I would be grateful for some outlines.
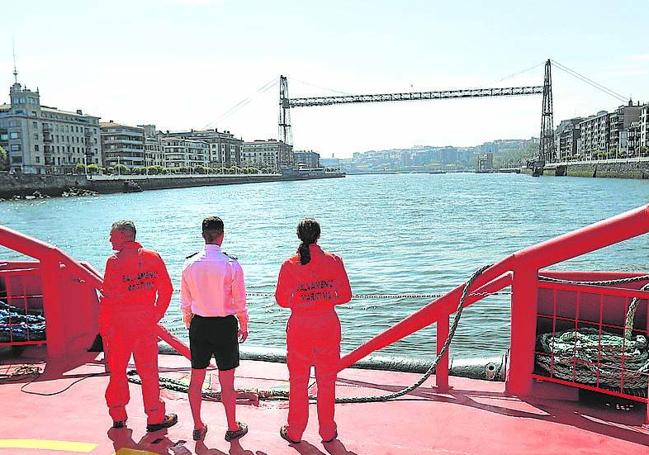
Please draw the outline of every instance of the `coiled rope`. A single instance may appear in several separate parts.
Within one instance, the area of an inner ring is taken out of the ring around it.
[[[536,364],[551,375],[561,379],[580,383],[619,389],[646,391],[649,379],[649,349],[647,339],[644,335],[633,336],[633,327],[636,310],[641,299],[633,297],[626,312],[624,332],[622,336],[609,332],[587,327],[578,330],[572,329],[551,333],[540,334],[537,338],[537,350],[543,353],[537,353]],[[615,280],[593,281],[572,281],[540,276],[539,279],[551,282],[600,286],[608,286],[649,280],[649,275]],[[649,290],[649,283],[641,287],[642,291]]]

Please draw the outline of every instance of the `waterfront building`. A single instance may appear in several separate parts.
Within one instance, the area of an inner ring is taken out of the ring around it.
[[[600,111],[595,115],[590,116],[577,124],[580,131],[580,138],[578,154],[582,159],[590,160],[608,157],[610,132],[610,124],[609,113],[606,111]]]
[[[100,122],[101,138],[104,166],[109,168],[121,165],[125,166],[129,169],[143,168],[146,164],[145,157],[145,137],[143,128],[120,124],[111,120],[108,122]]]
[[[581,131],[579,125],[584,119],[580,117],[561,121],[555,130],[555,148],[558,161],[566,161],[580,158],[578,154],[578,144],[580,140]]]
[[[6,149],[9,159],[10,172],[32,174],[58,174],[74,172],[78,164],[89,164],[102,165],[102,159],[99,126],[99,117],[84,114],[81,109],[74,112],[61,110],[41,104],[39,90],[31,90],[17,82],[17,73],[14,69],[15,82],[10,88],[10,104],[0,104],[0,146]]]
[[[640,133],[641,129],[641,125],[640,121],[635,121],[637,122],[632,122],[628,129],[627,133],[628,137],[628,157],[640,156],[641,148],[640,140],[642,135]]]
[[[192,173],[198,172],[202,168],[207,168],[209,164],[210,148],[210,144],[205,141],[186,139],[181,137],[165,136],[161,138],[164,157],[164,162],[163,166],[169,169],[176,170],[184,169],[184,171]]]
[[[649,155],[649,104],[645,104],[642,108],[640,118],[640,135],[639,144],[641,153],[646,154],[643,156]]]
[[[481,172],[489,171],[493,169],[493,160],[494,154],[491,152],[487,152],[489,153],[482,154],[477,157],[476,164],[476,171]]]
[[[155,125],[151,124],[144,125],[137,125],[144,130],[145,144],[145,163],[146,167],[157,166],[164,167],[164,150],[162,142],[162,134],[157,130]]]
[[[173,137],[206,142],[209,144],[208,165],[213,168],[218,167],[228,167],[241,165],[241,155],[243,147],[243,139],[235,137],[230,131],[218,131],[217,129],[197,130],[191,130],[187,131],[169,132],[164,133],[164,137]]]
[[[244,142],[241,158],[241,162],[242,166],[250,166],[258,168],[268,168],[274,170],[278,170],[285,167],[292,167],[295,162],[292,146],[276,139],[269,139],[267,140],[256,140],[252,142]]]
[[[311,169],[320,168],[320,154],[316,152],[312,151],[295,151],[294,154],[295,163],[300,167],[303,167]]]
[[[629,100],[629,104],[620,106],[614,111],[609,114],[609,121],[610,127],[608,155],[609,158],[622,158],[636,155],[636,151],[629,148],[629,128],[633,122],[638,122],[640,118],[642,107],[638,105],[634,105]]]

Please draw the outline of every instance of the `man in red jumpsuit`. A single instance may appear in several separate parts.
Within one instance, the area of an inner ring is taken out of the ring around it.
[[[116,221],[111,227],[110,242],[117,253],[107,259],[100,303],[99,329],[104,343],[107,365],[110,372],[110,379],[105,396],[114,428],[124,428],[127,419],[126,406],[130,398],[126,370],[132,353],[137,371],[140,378],[148,432],[155,431],[173,426],[178,420],[175,414],[165,415],[165,403],[160,398],[158,367],[158,349],[155,328],[164,315],[171,298],[173,287],[164,262],[157,252],[143,248],[139,243],[135,242],[136,228],[132,221]]]
[[[304,219],[298,226],[298,236],[302,242],[296,255],[283,262],[280,271],[275,295],[278,305],[292,310],[287,326],[287,364],[289,371],[290,383],[288,425],[281,428],[280,435],[291,443],[299,442],[306,427],[308,418],[308,396],[307,389],[311,366],[314,365],[317,384],[317,407],[319,423],[319,432],[323,442],[332,442],[337,436],[337,427],[334,419],[335,405],[335,384],[340,358],[341,329],[335,306],[349,301],[352,295],[349,281],[342,259],[335,255],[322,250],[317,244],[320,234],[320,226],[314,219]]]

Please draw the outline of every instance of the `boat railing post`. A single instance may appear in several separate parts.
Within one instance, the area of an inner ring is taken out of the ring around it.
[[[449,388],[449,355],[450,347],[442,357],[441,357],[436,367],[435,373],[436,379],[436,385],[439,392],[446,392]],[[437,323],[437,331],[436,335],[437,339],[436,353],[439,354],[449,334],[449,314],[444,317],[440,317]]]
[[[529,395],[532,384],[532,376],[534,365],[534,354],[536,327],[537,283],[538,272],[529,261],[521,261],[515,268],[513,274],[511,302],[511,334],[509,367],[507,371],[506,386],[507,393],[519,396]]]
[[[45,328],[46,334],[48,358],[56,359],[64,357],[66,352],[66,347],[64,329],[63,311],[61,297],[61,292],[59,280],[61,280],[61,267],[54,251],[51,251],[41,259],[40,265],[42,285],[43,305],[46,321]]]

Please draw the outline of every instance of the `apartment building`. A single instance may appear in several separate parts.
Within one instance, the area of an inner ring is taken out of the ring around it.
[[[79,164],[95,164],[99,166],[103,164],[100,138],[99,117],[84,114],[80,109],[74,112],[61,110],[41,104],[39,90],[32,91],[19,83],[15,82],[10,88],[10,103],[0,105],[0,146],[6,149],[9,159],[10,172],[32,174],[60,174],[70,172]]]
[[[619,158],[636,156],[637,150],[630,148],[629,137],[629,129],[632,123],[640,121],[642,107],[638,105],[634,105],[629,100],[629,104],[620,106],[614,111],[609,114],[609,122],[610,128],[609,141],[609,145],[608,149],[610,158]]]
[[[573,159],[579,159],[578,145],[580,141],[581,132],[580,127],[580,123],[585,119],[581,118],[575,118],[561,121],[555,130],[555,139],[556,161],[565,161]]]
[[[316,152],[312,151],[295,151],[294,156],[295,164],[301,167],[312,169],[320,168],[320,154]]]
[[[163,166],[169,169],[176,169],[183,168],[187,169],[192,173],[199,167],[208,167],[210,155],[210,144],[204,141],[185,139],[181,137],[165,136],[161,138],[164,160]]]
[[[144,128],[120,124],[111,120],[108,122],[100,122],[101,138],[104,166],[107,168],[123,165],[130,169],[142,168],[146,166],[145,153],[145,143]]]
[[[209,144],[208,165],[211,167],[228,167],[241,165],[241,155],[243,147],[243,139],[237,138],[229,131],[218,131],[217,129],[193,130],[188,131],[172,132],[167,131],[164,135],[166,137],[173,137],[191,140],[202,141]]]
[[[258,168],[266,168],[278,170],[284,167],[291,167],[295,162],[293,154],[292,146],[276,139],[269,139],[267,140],[257,140],[250,142],[244,142],[243,147],[243,151],[241,157],[241,162],[242,166],[250,166]]]
[[[155,125],[151,124],[146,124],[144,125],[138,125],[138,127],[142,128],[144,133],[145,147],[145,164],[147,167],[154,166],[159,166],[164,167],[164,149],[162,141],[162,133],[157,130]]]
[[[580,130],[580,147],[577,152],[581,158],[588,160],[602,158],[608,152],[610,135],[609,113],[606,111],[600,111],[595,115],[590,116],[577,124]]]

